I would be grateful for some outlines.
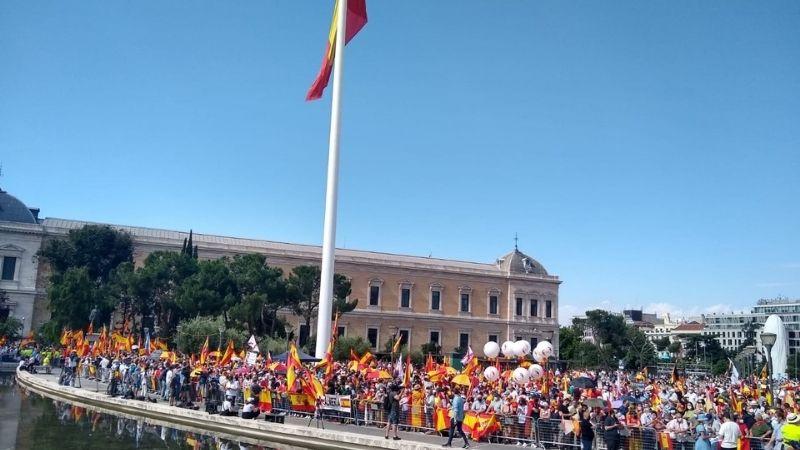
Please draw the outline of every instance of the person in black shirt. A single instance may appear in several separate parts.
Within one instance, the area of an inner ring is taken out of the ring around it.
[[[579,426],[580,432],[581,446],[582,450],[592,450],[593,443],[595,435],[593,427],[590,421],[590,413],[588,409],[583,408],[580,414]]]
[[[603,422],[604,434],[604,439],[608,450],[620,450],[620,438],[619,429],[622,427],[614,414],[614,410],[608,410],[605,418]]]

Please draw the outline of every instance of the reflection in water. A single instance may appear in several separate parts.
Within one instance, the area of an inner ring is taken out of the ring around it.
[[[262,445],[232,441],[213,436],[189,432],[147,422],[141,419],[132,419],[90,410],[30,393],[16,386],[13,375],[2,374],[0,378],[0,442],[0,449],[40,450],[45,449],[68,450],[72,449],[89,450],[166,449],[256,450],[269,448]]]

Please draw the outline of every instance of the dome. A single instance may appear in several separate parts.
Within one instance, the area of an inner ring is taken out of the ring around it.
[[[514,251],[498,259],[497,264],[502,271],[508,274],[523,274],[548,275],[546,269],[538,261],[516,249]]]
[[[36,219],[30,209],[23,203],[15,197],[0,189],[0,221],[16,222],[36,224],[37,223]]]

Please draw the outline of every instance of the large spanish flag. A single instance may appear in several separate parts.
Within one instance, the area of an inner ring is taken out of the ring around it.
[[[320,99],[328,83],[331,75],[335,53],[335,46],[337,30],[337,13],[340,2],[335,0],[336,4],[334,10],[333,18],[329,32],[329,37],[319,73],[307,93],[306,101]],[[344,0],[347,2],[345,44],[349,42],[364,26],[367,22],[366,5],[365,0]]]

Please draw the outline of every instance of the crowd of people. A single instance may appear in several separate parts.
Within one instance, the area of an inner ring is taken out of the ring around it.
[[[73,385],[81,379],[108,383],[107,393],[147,401],[167,401],[171,405],[189,408],[203,408],[211,414],[240,415],[247,418],[325,412],[324,399],[305,380],[320,380],[325,395],[349,399],[349,414],[340,409],[326,417],[360,426],[384,426],[386,439],[401,439],[401,432],[427,432],[449,437],[442,445],[449,446],[455,441],[467,448],[476,439],[521,446],[572,447],[638,450],[652,449],[685,450],[739,449],[744,450],[800,450],[800,409],[795,400],[795,382],[786,381],[774,385],[774,399],[765,379],[759,376],[738,380],[725,376],[682,375],[623,371],[585,371],[548,369],[542,378],[514,382],[511,370],[526,361],[487,361],[466,365],[475,369],[468,373],[430,360],[424,365],[400,368],[398,364],[363,355],[346,362],[306,363],[291,377],[291,361],[272,361],[268,355],[260,356],[251,365],[236,357],[222,365],[212,359],[201,363],[188,357],[155,358],[151,355],[123,352],[79,356],[75,350],[61,353],[36,349],[20,365],[60,366],[60,382]],[[498,365],[504,375],[490,383],[482,374],[483,366]]]

